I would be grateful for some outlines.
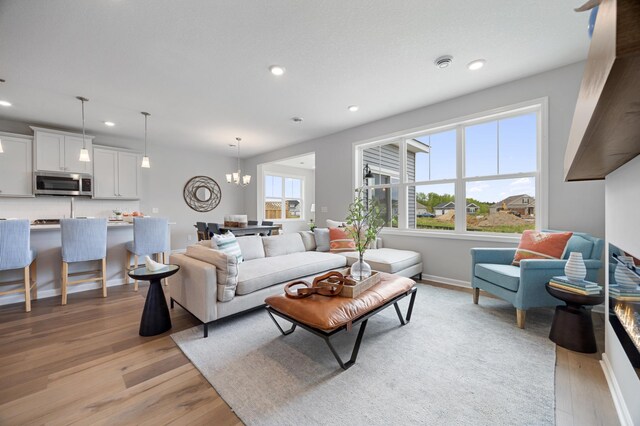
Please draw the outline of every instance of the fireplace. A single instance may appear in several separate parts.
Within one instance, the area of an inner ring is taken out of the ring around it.
[[[640,285],[640,260],[622,249],[610,244],[609,249],[609,321],[636,372],[640,379]]]

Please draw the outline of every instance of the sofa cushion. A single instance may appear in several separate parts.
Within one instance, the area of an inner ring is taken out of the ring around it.
[[[492,264],[479,263],[475,265],[474,275],[477,277],[493,284],[515,292],[518,291],[520,279],[520,268],[514,265]]]
[[[235,256],[240,264],[243,260],[243,256],[235,235],[232,232],[228,232],[224,234],[214,234],[212,238],[211,243],[212,248],[219,250],[229,255]]]
[[[260,258],[265,258],[265,253],[262,238],[258,235],[239,237],[237,239],[244,261]]]
[[[364,255],[364,260],[370,265],[373,270],[390,273],[395,273],[417,264],[421,263],[421,254],[413,251],[392,249],[390,248],[382,248],[374,250],[367,250]],[[348,265],[351,265],[358,260],[358,252],[339,253],[346,257]]]
[[[297,233],[299,233],[302,239],[306,251],[311,251],[316,250],[317,247],[314,234],[312,231],[300,231]]]
[[[337,253],[350,252],[356,249],[356,245],[353,238],[349,234],[344,228],[339,228],[329,227],[330,245],[330,253]]]
[[[512,264],[518,266],[521,260],[528,259],[562,259],[566,249],[569,240],[573,234],[572,232],[544,232],[529,230],[524,230]]]
[[[296,233],[290,233],[292,234],[287,234],[272,236],[262,237],[266,257],[273,257],[306,251],[300,234]]]
[[[328,228],[335,227],[343,227],[347,226],[346,222],[344,221],[337,221],[329,219],[327,219],[326,222]]]
[[[329,228],[315,228],[313,231],[317,247],[316,250],[319,252],[328,252],[330,248],[330,243]]]
[[[192,258],[214,265],[216,268],[217,292],[217,301],[224,302],[231,300],[235,295],[238,282],[238,261],[236,256],[227,254],[221,251],[200,245],[193,245],[187,247],[185,255]]]
[[[563,258],[568,259],[571,252],[580,252],[585,260],[591,258],[594,244],[593,242],[581,236],[574,234],[569,240],[567,244],[565,252]]]
[[[346,266],[346,259],[339,255],[311,251],[307,252],[302,252],[251,260],[238,265],[238,285],[236,289],[236,295],[245,295],[270,286],[332,269]]]

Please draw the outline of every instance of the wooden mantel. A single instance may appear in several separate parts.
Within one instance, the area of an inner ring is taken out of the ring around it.
[[[564,162],[565,180],[572,181],[604,179],[608,174],[640,154],[640,0],[603,0],[600,5],[573,120]]]

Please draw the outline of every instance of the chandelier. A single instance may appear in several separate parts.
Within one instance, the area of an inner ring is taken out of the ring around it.
[[[244,187],[250,184],[251,176],[247,174],[246,175],[242,175],[240,167],[240,144],[241,138],[236,137],[237,155],[237,171],[227,174],[226,175],[226,179],[227,183],[232,183]]]

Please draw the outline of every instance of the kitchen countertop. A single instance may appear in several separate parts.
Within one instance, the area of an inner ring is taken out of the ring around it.
[[[29,228],[33,231],[50,230],[56,230],[60,229],[60,224],[55,224],[35,225],[31,224]],[[133,223],[125,222],[111,222],[111,221],[107,223],[107,228],[128,228],[133,226]]]

